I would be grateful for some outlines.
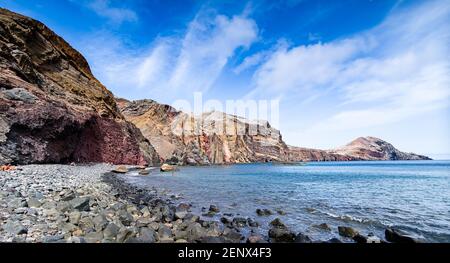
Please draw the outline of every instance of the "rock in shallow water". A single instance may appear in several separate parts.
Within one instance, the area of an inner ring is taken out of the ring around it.
[[[329,240],[324,243],[344,243],[342,241],[337,238],[333,238]]]
[[[318,225],[314,225],[311,227],[325,231],[330,231],[332,230],[330,226],[328,224],[324,223]]]
[[[280,228],[274,227],[269,230],[269,236],[272,240],[273,242],[280,243],[290,243],[294,242],[296,236],[295,233],[292,232],[285,228]]]
[[[354,236],[353,239],[356,243],[368,243],[368,239],[367,237],[360,234],[358,234]]]
[[[281,228],[286,228],[286,225],[278,218],[275,219],[271,222],[270,223],[271,226]]]
[[[295,243],[312,243],[312,241],[310,237],[304,234],[300,233],[295,237]]]
[[[423,241],[419,238],[415,237],[412,235],[404,231],[396,229],[386,229],[385,232],[385,237],[387,241],[394,243],[422,243]]]
[[[141,175],[145,176],[150,174],[150,171],[145,169],[140,171],[139,170],[139,175]]]
[[[272,211],[271,211],[268,209],[256,209],[256,214],[259,216],[269,216],[273,214]]]
[[[220,210],[217,205],[210,205],[209,211],[212,212],[216,213],[220,212]]]
[[[239,217],[235,217],[232,222],[233,226],[240,228],[246,227],[248,222],[247,218]]]
[[[119,166],[117,167],[112,171],[115,173],[124,174],[128,172],[129,171],[127,167],[123,166]]]
[[[174,166],[167,164],[163,164],[160,169],[161,172],[172,172],[177,170],[178,169]]]
[[[339,226],[338,229],[339,235],[340,235],[344,237],[352,238],[359,234],[356,230],[350,227]]]
[[[268,234],[272,241],[278,243],[290,243],[294,242],[296,235],[286,227],[286,225],[278,218],[277,218],[270,223],[271,227]]]

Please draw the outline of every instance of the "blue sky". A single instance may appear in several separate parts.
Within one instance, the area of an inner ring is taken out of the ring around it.
[[[194,91],[202,91],[205,99],[280,99],[281,120],[278,125],[288,144],[326,149],[342,145],[359,136],[376,136],[391,142],[400,149],[440,157],[450,152],[450,0],[404,1],[384,0],[353,0],[331,1],[324,0],[232,1],[90,0],[0,0],[0,5],[44,22],[86,56],[96,77],[118,96],[133,99],[151,98],[170,105],[177,99],[192,99]]]

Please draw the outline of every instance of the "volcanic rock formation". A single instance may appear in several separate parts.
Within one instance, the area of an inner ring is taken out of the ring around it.
[[[160,104],[151,100],[144,100],[131,102],[123,99],[118,99],[118,104],[126,118],[137,126],[150,141],[160,156],[165,160],[169,162],[193,165],[202,164],[220,164],[262,162],[274,161],[279,162],[287,161],[288,148],[283,141],[279,131],[271,127],[268,122],[251,122],[242,118],[218,112],[210,112],[197,116],[178,111],[171,106]]]
[[[338,148],[334,150],[328,151],[331,154],[345,155],[362,160],[431,160],[430,158],[422,155],[418,155],[413,153],[408,153],[402,152],[397,149],[391,144],[378,138],[372,137],[360,137],[343,147]]]
[[[105,162],[131,164],[157,163],[160,159],[151,145],[134,125],[126,121],[118,109],[114,97],[93,75],[85,58],[65,41],[40,22],[4,9],[0,10],[0,163],[26,164],[31,163]]]

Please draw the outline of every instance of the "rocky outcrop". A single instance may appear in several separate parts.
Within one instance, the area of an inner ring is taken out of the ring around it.
[[[289,146],[289,161],[294,162],[314,162],[337,161],[357,161],[362,159],[344,154],[340,154],[334,153],[324,150],[313,149]]]
[[[378,138],[372,137],[361,137],[342,147],[327,152],[334,154],[344,155],[352,157],[356,159],[365,160],[431,160],[430,158],[425,156],[419,155],[412,153],[408,153],[402,152],[397,149],[391,144]]]
[[[304,162],[327,161],[359,161],[406,160],[432,160],[428,157],[411,153],[401,152],[392,145],[380,139],[373,137],[361,137],[342,147],[331,150],[321,150],[304,148],[289,146],[289,160],[293,162],[303,161]]]
[[[26,164],[31,163],[103,162],[131,164],[141,164],[158,162],[159,158],[151,145],[134,125],[126,121],[118,109],[113,96],[93,75],[85,58],[65,41],[40,22],[0,8],[0,163]]]
[[[118,99],[118,104],[126,119],[135,124],[150,141],[162,159],[170,163],[178,163],[191,165],[214,164],[248,163],[252,162],[287,161],[288,153],[288,148],[282,139],[280,132],[272,127],[266,122],[251,122],[242,118],[218,112],[210,112],[197,116],[178,111],[171,106],[160,104],[151,100],[144,100],[131,102],[123,99]]]

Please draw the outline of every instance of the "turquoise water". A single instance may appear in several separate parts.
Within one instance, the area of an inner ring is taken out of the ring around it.
[[[366,234],[371,232],[383,238],[385,228],[394,226],[406,230],[424,238],[431,242],[450,242],[450,161],[414,161],[388,162],[348,162],[310,163],[305,166],[290,166],[267,164],[258,164],[204,167],[183,167],[175,174],[155,172],[149,177],[129,176],[130,182],[143,186],[154,187],[165,190],[167,194],[181,194],[184,200],[192,203],[197,211],[212,204],[218,204],[222,213],[232,213],[255,218],[262,225],[261,232],[268,229],[267,223],[275,217],[279,217],[294,230],[308,234],[315,239],[322,240],[337,236],[337,226],[351,226]],[[267,208],[273,211],[280,209],[288,213],[282,216],[276,215],[269,217],[258,217],[254,211],[258,208]],[[326,222],[333,231],[322,230],[312,226]]]

